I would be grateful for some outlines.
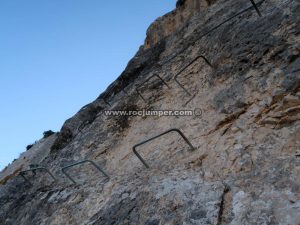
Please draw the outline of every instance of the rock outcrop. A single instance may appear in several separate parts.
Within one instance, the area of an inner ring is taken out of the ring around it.
[[[27,177],[33,185],[31,186],[18,176],[14,176],[19,167],[13,163],[0,175],[7,180],[0,188],[0,225],[83,225],[133,224],[157,225],[186,224],[221,225],[225,224],[236,225],[266,224],[273,225],[300,225],[300,34],[300,0],[264,0],[257,2],[261,17],[257,13],[250,1],[222,0],[207,3],[200,1],[200,8],[194,11],[190,8],[192,1],[178,1],[176,10],[154,22],[148,33],[149,43],[141,48],[118,79],[93,102],[84,107],[64,124],[60,133],[44,140],[28,151],[32,155],[44,153],[43,157],[31,157],[25,164],[20,158],[17,165],[23,165],[23,171],[29,163],[37,163],[49,169],[56,178],[56,182],[42,172],[26,173]],[[195,114],[191,116],[108,116],[106,110],[145,110],[193,110]],[[138,143],[172,128],[179,129],[196,149],[191,148],[175,131],[136,148],[149,167],[145,166],[134,153],[132,147]],[[78,184],[74,184],[62,172],[60,168],[85,159],[92,160],[110,176],[109,180],[90,164],[79,165],[67,171]],[[187,16],[178,23],[168,26],[169,18],[179,18],[181,13]],[[159,75],[164,82],[152,75]]]
[[[176,9],[169,13],[159,18],[148,28],[147,32],[147,36],[145,41],[144,48],[147,49],[152,47],[159,42],[168,36],[172,34],[177,30],[183,27],[186,22],[193,16],[200,13],[208,8],[208,7],[217,0],[178,0],[176,4]]]

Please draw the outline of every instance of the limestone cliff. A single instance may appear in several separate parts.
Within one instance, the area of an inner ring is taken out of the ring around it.
[[[147,49],[153,46],[163,39],[172,34],[177,30],[183,27],[186,22],[193,16],[200,13],[208,8],[208,7],[217,0],[178,0],[176,5],[176,9],[169,13],[159,18],[148,28],[147,32],[147,36],[145,41],[144,48]]]
[[[267,0],[255,1],[262,17],[257,13],[250,0],[220,0],[212,2],[185,0],[179,1],[175,10],[159,19],[149,28],[145,46],[140,49],[117,80],[93,102],[85,106],[73,117],[66,121],[59,133],[39,142],[24,155],[0,174],[0,225],[103,225],[114,224],[177,225],[215,224],[248,225],[253,224],[300,225],[300,48],[300,0]],[[191,116],[108,116],[105,110],[140,110],[144,109],[175,110],[191,110],[197,113]],[[68,172],[77,184],[67,178],[60,168],[82,160],[91,160],[108,174],[110,180],[89,164],[69,168]],[[57,180],[55,181],[43,171],[27,172],[26,176],[32,186],[16,174],[33,163],[48,168]],[[172,132],[135,148],[149,168],[133,153],[133,146],[143,141],[173,128],[179,129],[194,148],[176,132]]]

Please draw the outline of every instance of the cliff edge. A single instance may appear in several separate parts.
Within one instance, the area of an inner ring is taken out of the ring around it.
[[[27,160],[19,159],[0,174],[2,181],[0,187],[0,225],[121,225],[125,224],[166,225],[184,224],[189,225],[250,225],[254,224],[287,225],[300,225],[300,0],[263,0],[254,2],[249,0],[223,0],[213,1],[179,0],[175,10],[154,22],[148,30],[146,41],[117,80],[93,102],[83,107],[76,115],[65,122],[59,133],[42,140],[29,151]],[[118,115],[108,114],[120,110],[124,112],[169,111],[168,115]],[[29,171],[22,173],[31,164],[37,164],[46,170]],[[82,164],[75,164],[84,160],[89,160]]]

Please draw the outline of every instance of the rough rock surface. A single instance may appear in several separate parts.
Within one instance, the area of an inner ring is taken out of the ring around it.
[[[268,225],[300,225],[300,44],[300,0],[264,0],[257,3],[262,14],[260,18],[248,0],[220,0],[188,18],[182,26],[173,30],[169,35],[161,37],[157,44],[146,49],[142,47],[118,79],[92,103],[84,107],[72,118],[65,123],[60,133],[53,138],[54,145],[40,145],[39,151],[49,154],[38,162],[52,171],[59,181],[55,182],[41,172],[26,175],[34,185],[29,187],[19,176],[12,177],[5,185],[0,186],[0,224],[11,225],[83,225],[114,224],[177,225],[220,225],[224,224],[239,225],[257,224]],[[151,109],[197,109],[197,116],[107,116],[103,110],[134,110]],[[197,149],[191,150],[175,131],[137,148],[151,168],[147,169],[132,152],[132,146],[171,128],[179,128]],[[69,172],[79,184],[73,185],[61,172],[61,167],[85,159],[93,160],[110,175],[109,181],[88,164],[72,168]],[[153,77],[139,89],[146,101],[136,93],[136,87],[154,74],[158,74],[168,84],[169,88]],[[178,80],[191,96],[175,82],[174,77],[179,71]],[[201,57],[194,61],[200,55],[204,56],[211,66]]]
[[[200,13],[217,0],[178,0],[176,4],[176,9],[169,13],[159,18],[148,28],[147,33],[147,37],[145,41],[144,48],[147,49],[153,46],[163,39],[172,34],[178,29],[183,27],[188,20],[193,16]]]

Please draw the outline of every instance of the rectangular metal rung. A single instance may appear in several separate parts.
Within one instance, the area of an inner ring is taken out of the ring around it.
[[[142,145],[153,140],[171,132],[176,132],[183,138],[186,143],[190,146],[191,150],[195,150],[195,148],[187,138],[179,129],[174,128],[169,130],[168,130],[158,135],[146,140],[139,143],[133,146],[133,148],[132,148],[134,153],[144,165],[146,168],[150,168],[148,164],[146,162],[137,151],[137,147]]]
[[[28,172],[34,172],[34,174],[36,174],[35,171],[42,170],[42,171],[46,171],[46,173],[48,173],[55,182],[56,180],[56,178],[54,176],[47,168],[43,167],[36,167],[38,168],[34,168],[26,170],[20,172],[19,174],[30,186],[34,186],[33,185],[25,175]]]
[[[175,82],[190,96],[192,96],[192,94],[183,86],[184,85],[180,83],[178,79],[177,79],[179,75],[183,72],[190,66],[200,58],[204,59],[205,62],[212,68],[213,68],[212,64],[209,62],[207,58],[202,55],[201,55],[199,56],[198,56],[194,59],[187,65],[178,72],[174,77]]]
[[[78,184],[77,183],[66,171],[68,169],[75,166],[82,164],[89,163],[95,167],[99,172],[103,174],[109,179],[110,179],[109,175],[106,175],[108,174],[97,165],[97,164],[90,160],[86,160],[82,161],[75,163],[72,164],[64,167],[61,169],[63,174],[74,184]]]
[[[169,85],[157,74],[155,74],[151,76],[143,82],[136,87],[136,91],[140,97],[141,97],[144,102],[146,102],[145,98],[144,98],[139,89],[146,83],[153,78],[156,77],[160,80],[161,80],[162,83],[170,89]]]

